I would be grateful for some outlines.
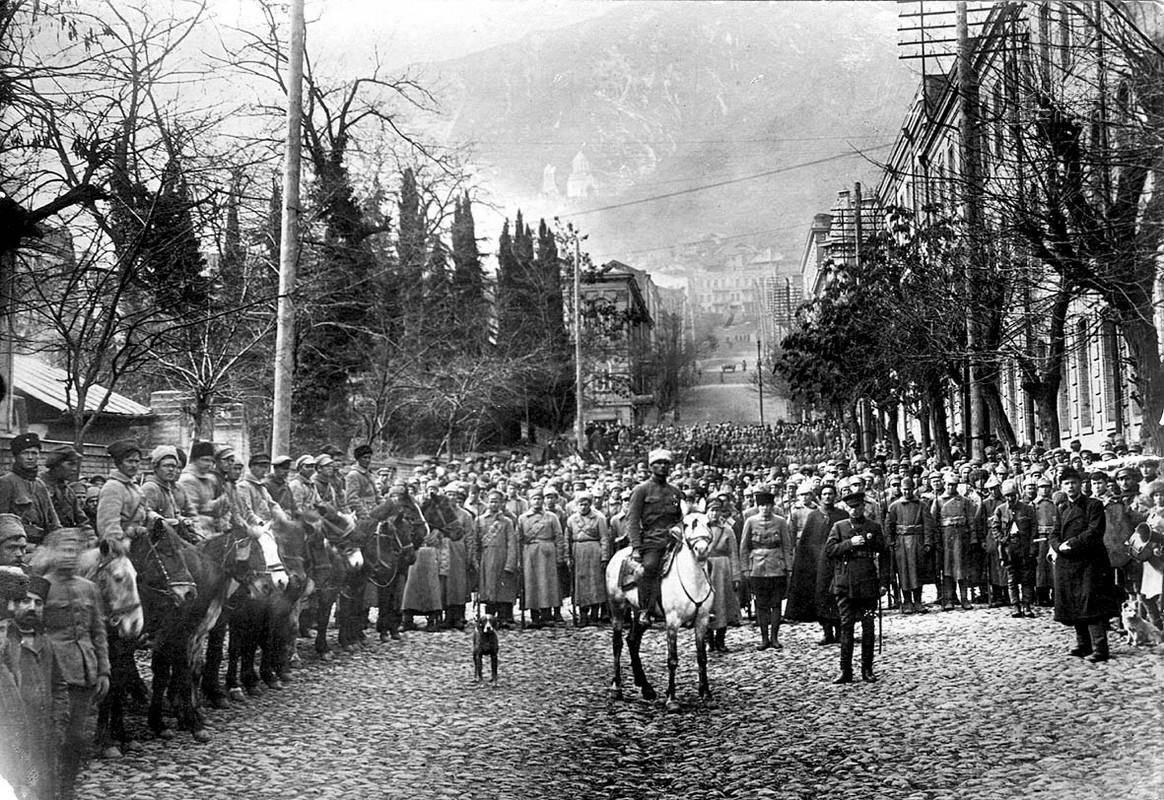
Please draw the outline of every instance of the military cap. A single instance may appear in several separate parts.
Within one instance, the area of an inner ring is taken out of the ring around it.
[[[305,466],[315,466],[316,462],[315,457],[309,454],[299,456],[295,461],[293,465],[296,470],[298,470]]]
[[[315,457],[315,465],[318,467],[324,467],[329,465],[335,463],[335,459],[330,455],[326,453],[322,453]]]
[[[80,461],[80,453],[71,446],[67,445],[50,451],[45,457],[45,466],[50,469],[66,461]]]
[[[284,467],[282,466],[291,467],[292,465],[292,458],[288,455],[277,455],[271,459],[272,466],[279,467]]]
[[[845,504],[853,506],[864,503],[865,499],[865,493],[862,491],[848,491],[843,495],[841,499]]]
[[[673,461],[673,457],[671,451],[663,448],[659,448],[650,451],[648,458],[648,464],[653,464],[660,461],[665,461],[669,462]]]
[[[216,460],[222,460],[235,456],[235,449],[226,444],[215,444],[213,454]]]
[[[1144,480],[1141,472],[1137,467],[1129,465],[1125,465],[1116,470],[1114,477],[1116,479],[1126,475],[1132,477],[1136,482]]]
[[[754,496],[755,502],[758,506],[763,505],[773,505],[775,500],[775,496],[771,491],[764,487],[760,487],[755,491]]]
[[[1059,478],[1060,482],[1068,480],[1082,480],[1080,473],[1075,469],[1071,467],[1065,467],[1060,471]]]

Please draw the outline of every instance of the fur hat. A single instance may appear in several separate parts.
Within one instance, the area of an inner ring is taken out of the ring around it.
[[[354,459],[359,459],[367,455],[371,455],[374,453],[374,449],[368,444],[363,444],[355,448],[353,455]]]
[[[17,456],[25,450],[34,448],[40,450],[42,446],[37,433],[29,432],[17,436],[12,439],[10,444],[10,448],[13,455]]]
[[[213,442],[205,441],[197,441],[192,444],[190,455],[190,460],[193,461],[203,457],[212,457],[215,455]]]
[[[166,458],[172,458],[180,464],[181,460],[175,447],[168,445],[159,445],[152,450],[150,454],[150,461],[152,465],[156,467]]]
[[[47,579],[41,576],[30,576],[26,595],[35,595],[43,600],[46,599],[51,585]]]
[[[27,536],[22,520],[18,515],[9,513],[4,513],[0,515],[0,543]]]
[[[0,601],[21,600],[27,595],[29,586],[29,577],[21,568],[14,566],[0,566]]]
[[[132,453],[137,452],[140,457],[141,452],[141,448],[136,441],[129,439],[124,439],[113,442],[106,447],[107,452],[115,463],[119,463],[129,457]]]

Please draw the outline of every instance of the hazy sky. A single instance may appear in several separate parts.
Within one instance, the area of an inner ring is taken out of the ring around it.
[[[309,23],[309,41],[314,53],[327,53],[330,68],[342,67],[349,62],[353,68],[364,66],[377,51],[385,67],[395,68],[416,62],[442,61],[517,39],[532,31],[553,28],[602,14],[616,6],[616,2],[589,0],[306,0],[306,16]],[[245,27],[260,20],[253,0],[210,0],[211,13],[221,25]]]

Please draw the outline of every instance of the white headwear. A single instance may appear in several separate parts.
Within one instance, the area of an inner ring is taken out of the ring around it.
[[[659,461],[673,461],[672,452],[666,449],[660,448],[649,451],[648,464],[653,464]]]

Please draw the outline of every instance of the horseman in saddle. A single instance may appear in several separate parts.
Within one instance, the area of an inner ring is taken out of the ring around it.
[[[643,612],[643,622],[649,626],[653,614],[660,617],[657,608],[664,558],[677,542],[674,531],[682,522],[682,491],[667,481],[674,461],[670,450],[657,449],[650,452],[647,462],[652,476],[634,488],[629,501],[626,518],[626,530],[632,549],[632,560],[642,565],[642,574],[638,581],[639,605]]]

